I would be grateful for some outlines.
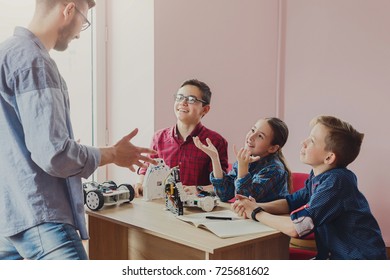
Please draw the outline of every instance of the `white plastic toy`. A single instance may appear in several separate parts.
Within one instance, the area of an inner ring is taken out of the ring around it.
[[[119,204],[127,202],[131,202],[134,198],[135,194],[134,190],[132,186],[128,184],[122,184],[118,186],[112,181],[110,181],[100,184],[94,181],[90,182],[83,183],[84,197],[84,202],[89,209],[96,211],[100,209],[105,205],[112,205]]]
[[[143,200],[149,201],[154,199],[165,198],[165,190],[164,181],[170,173],[170,167],[166,165],[163,159],[157,157],[156,161],[158,162],[157,165],[150,164],[146,172],[143,183]]]
[[[212,211],[217,204],[218,198],[215,196],[211,196],[203,194],[188,194],[184,191],[182,183],[180,181],[179,171],[178,167],[173,167],[170,171],[168,176],[165,181],[165,193],[166,209],[177,215],[183,215],[184,213],[183,207],[199,207],[204,211],[208,212]]]

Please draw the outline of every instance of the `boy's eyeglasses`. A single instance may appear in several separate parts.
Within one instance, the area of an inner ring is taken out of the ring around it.
[[[185,100],[189,104],[193,104],[197,102],[200,102],[204,104],[209,104],[205,101],[200,99],[198,99],[194,96],[190,95],[189,96],[185,96],[181,94],[175,94],[174,96],[174,100],[177,102],[181,102]]]
[[[87,18],[77,7],[76,5],[75,7],[76,11],[84,18],[84,22],[82,26],[81,31],[83,31],[89,28],[91,24]]]

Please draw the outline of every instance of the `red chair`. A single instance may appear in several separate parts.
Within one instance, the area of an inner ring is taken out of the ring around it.
[[[232,169],[233,164],[232,163],[228,163],[228,167],[227,172],[230,172]]]
[[[290,245],[289,252],[289,256],[290,260],[309,260],[315,258],[317,254],[317,252],[313,250],[305,249],[301,249],[297,247],[291,247]]]
[[[290,243],[290,260],[306,260],[311,259],[315,257],[317,252],[314,233],[312,233],[307,236],[303,238],[291,238]],[[309,174],[303,173],[292,173],[292,189],[294,193],[299,190],[305,186],[305,182],[309,176]]]
[[[301,189],[305,186],[305,183],[309,176],[309,174],[305,173],[300,173],[294,172],[291,174],[292,178],[292,191],[295,192]]]

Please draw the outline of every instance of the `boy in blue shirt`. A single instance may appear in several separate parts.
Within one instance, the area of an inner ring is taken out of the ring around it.
[[[292,237],[302,237],[314,231],[315,233],[318,254],[315,259],[387,259],[386,250],[379,226],[371,212],[367,201],[363,194],[358,190],[356,174],[346,168],[358,156],[364,135],[355,130],[350,124],[331,116],[321,116],[311,121],[312,129],[309,137],[303,142],[300,157],[302,162],[312,166],[312,170],[304,188],[282,199],[266,203],[257,203],[251,198],[237,196],[238,200],[233,205],[233,209],[242,216],[251,217],[254,221],[259,221],[280,231]],[[289,212],[291,216],[279,216]]]

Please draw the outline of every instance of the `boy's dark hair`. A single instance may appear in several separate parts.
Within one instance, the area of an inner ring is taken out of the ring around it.
[[[289,131],[288,127],[285,122],[280,119],[275,117],[270,117],[272,118],[265,118],[265,119],[271,127],[273,131],[273,139],[271,142],[272,145],[279,145],[279,149],[277,153],[285,168],[288,174],[288,181],[287,179],[288,186],[288,190],[291,194],[292,190],[292,178],[291,171],[288,166],[287,162],[284,156],[282,151],[282,147],[284,146],[287,141],[289,133]]]
[[[208,104],[203,104],[203,106],[210,104],[211,100],[211,97],[212,93],[209,86],[205,83],[196,79],[192,79],[185,81],[180,87],[180,88],[187,85],[191,85],[197,87],[202,93],[202,100],[203,100]]]
[[[355,129],[350,124],[335,117],[331,116],[320,116],[312,120],[311,125],[313,126],[319,123],[327,127],[329,132],[325,140],[326,145],[325,150],[333,152],[336,156],[336,165],[339,167],[346,167],[355,160],[359,153],[363,138],[364,138],[364,134],[359,132]]]

